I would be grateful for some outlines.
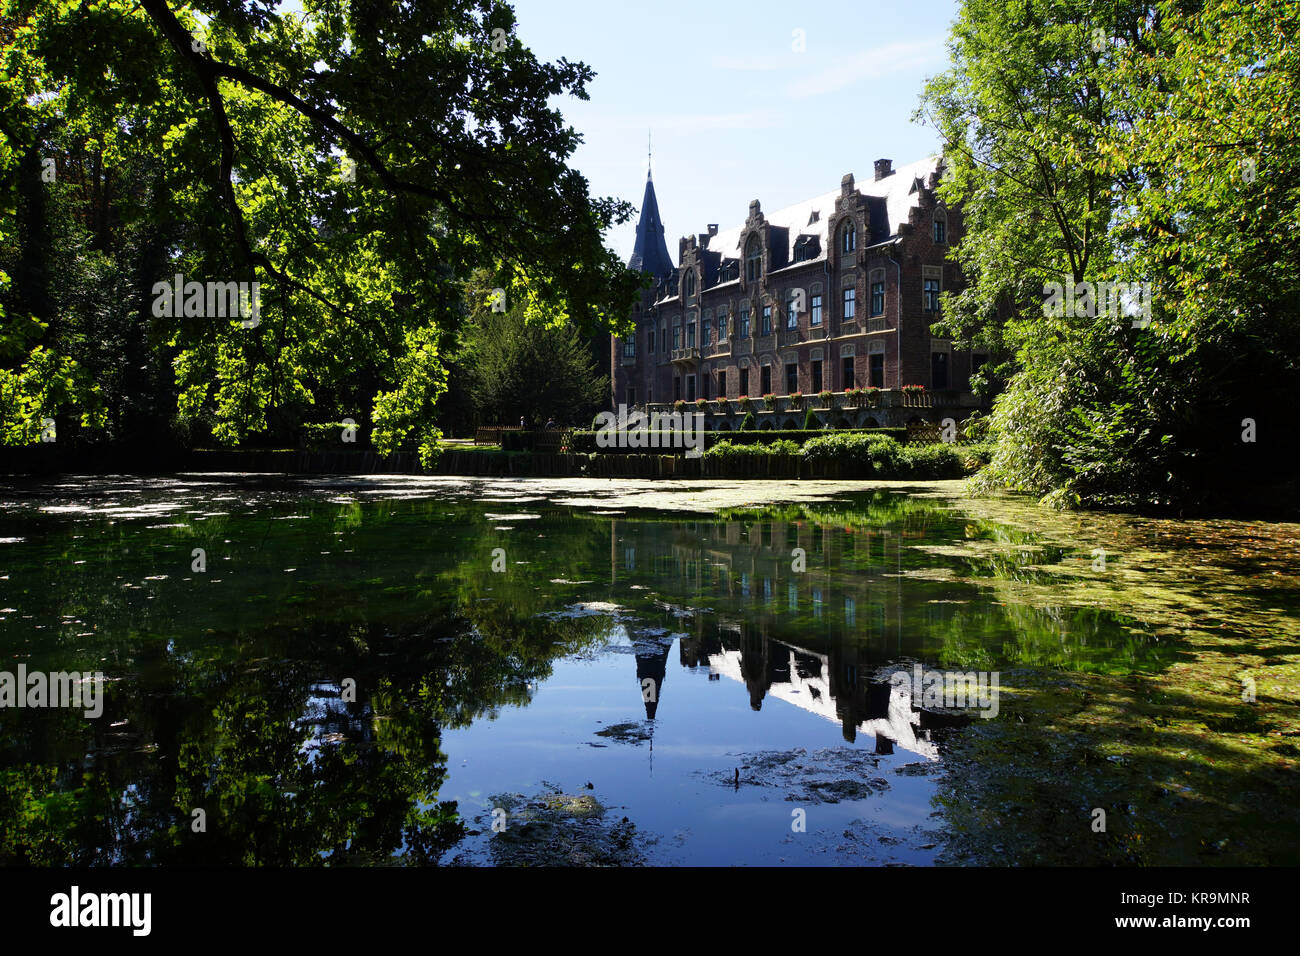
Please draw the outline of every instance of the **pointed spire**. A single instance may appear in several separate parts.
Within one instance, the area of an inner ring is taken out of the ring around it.
[[[635,248],[627,265],[631,269],[649,273],[657,277],[663,277],[675,271],[675,266],[668,252],[664,226],[660,217],[649,164],[652,154],[650,150],[650,140],[648,134],[648,163],[647,180],[636,231]]]

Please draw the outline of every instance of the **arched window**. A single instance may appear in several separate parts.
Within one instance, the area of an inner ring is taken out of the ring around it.
[[[843,253],[850,253],[856,250],[856,227],[852,220],[848,220],[843,226],[841,230],[841,247]]]
[[[684,293],[687,297],[695,295],[695,275],[692,269],[686,273],[684,284]]]
[[[760,279],[762,267],[762,251],[761,244],[757,236],[751,236],[746,246],[746,281],[756,281]]]

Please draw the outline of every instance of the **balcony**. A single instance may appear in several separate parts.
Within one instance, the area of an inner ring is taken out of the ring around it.
[[[672,349],[670,359],[672,363],[688,363],[697,361],[699,357],[699,350],[697,346],[689,346],[682,348]]]
[[[785,347],[799,344],[801,338],[799,330],[797,329],[783,329],[778,334],[778,343],[779,347]]]
[[[713,343],[705,345],[702,350],[702,356],[709,357],[723,355],[729,355],[731,351],[730,342],[724,341],[720,343]]]
[[[890,331],[893,327],[886,317],[868,318],[866,329],[867,333]]]

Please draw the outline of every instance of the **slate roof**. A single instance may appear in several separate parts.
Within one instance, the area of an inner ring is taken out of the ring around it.
[[[648,171],[645,190],[636,231],[635,247],[628,263],[628,268],[658,276],[664,276],[674,272],[676,268],[669,254],[665,238],[665,231],[660,215],[651,176]]]
[[[911,208],[919,203],[918,192],[914,187],[918,177],[926,185],[938,168],[940,157],[936,155],[898,168],[890,175],[878,180],[855,181],[855,189],[868,199],[871,210],[871,234],[862,245],[874,244],[899,235],[899,225],[907,222]],[[828,222],[834,211],[841,189],[837,189],[773,212],[763,210],[773,240],[783,239],[789,244],[784,256],[776,255],[777,260],[793,264],[795,244],[801,234],[819,236],[819,253],[805,261],[817,261],[824,259],[831,244],[827,234]],[[722,258],[742,259],[739,242],[744,226],[743,222],[708,238],[707,250],[720,254]],[[811,221],[813,212],[818,213],[816,221]]]

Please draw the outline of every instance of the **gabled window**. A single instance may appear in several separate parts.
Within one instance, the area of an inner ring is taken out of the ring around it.
[[[762,246],[757,236],[751,236],[746,246],[746,281],[757,281],[761,278],[762,270]]]
[[[852,220],[848,220],[841,228],[841,251],[844,253],[850,253],[856,250],[856,227]]]

